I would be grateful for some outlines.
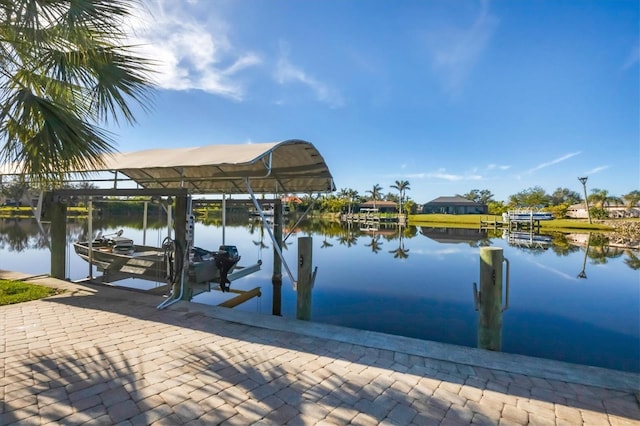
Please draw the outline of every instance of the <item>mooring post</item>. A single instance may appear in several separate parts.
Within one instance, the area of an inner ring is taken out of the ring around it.
[[[182,282],[184,279],[184,290],[182,296],[182,300],[190,300],[192,295],[192,291],[186,278],[187,274],[189,254],[188,252],[189,248],[187,244],[187,237],[186,233],[187,229],[187,214],[188,204],[187,195],[177,195],[175,198],[175,213],[174,218],[175,244],[183,249],[179,252],[183,257],[181,262],[183,267],[182,267],[181,271],[175,271],[179,274],[173,287],[174,295],[179,295]]]
[[[282,272],[282,261],[275,246],[273,247],[273,263],[272,286],[273,293],[272,308],[272,315],[281,316]],[[274,230],[273,234],[275,242],[281,249],[283,236],[282,227],[283,220],[282,215],[282,204],[280,200],[275,200],[274,205]],[[269,226],[266,223],[262,226]]]
[[[54,196],[53,200],[49,206],[51,223],[51,242],[50,246],[51,254],[51,277],[63,280],[66,279],[66,247],[67,243],[66,238],[66,219],[67,207],[58,196]]]
[[[494,247],[482,247],[480,250],[480,290],[476,297],[478,314],[478,347],[495,351],[501,351],[502,311],[502,282],[503,278],[502,267],[504,260],[502,248]]]
[[[298,266],[297,295],[297,299],[296,318],[303,320],[310,320],[311,316],[312,284],[312,237],[300,237],[298,240]]]

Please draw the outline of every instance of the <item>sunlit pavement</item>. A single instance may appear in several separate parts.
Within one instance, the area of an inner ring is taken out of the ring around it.
[[[640,375],[475,349],[196,304],[180,302],[164,310],[155,309],[163,298],[104,286],[79,285],[44,277],[33,277],[30,282],[69,290],[63,294],[42,300],[0,307],[0,425],[21,424],[167,424],[239,424],[312,424],[409,425],[450,424],[637,425],[640,421]],[[28,275],[0,270],[0,278],[22,278]]]

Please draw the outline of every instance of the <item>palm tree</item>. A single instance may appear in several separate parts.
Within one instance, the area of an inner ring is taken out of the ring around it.
[[[347,191],[347,195],[349,199],[349,207],[348,211],[350,215],[352,208],[352,204],[353,202],[358,196],[359,195],[357,190],[352,189],[348,189]]]
[[[365,191],[371,194],[371,200],[372,198],[374,205],[374,209],[376,206],[376,201],[381,198],[381,192],[383,188],[378,184],[375,184],[372,188],[372,190]]]
[[[398,190],[399,194],[399,213],[401,216],[402,212],[402,205],[404,197],[405,192],[410,189],[410,184],[408,181],[404,180],[399,180],[401,181],[396,180],[394,185],[391,185],[391,188]]]
[[[632,191],[627,194],[623,195],[624,200],[627,202],[627,209],[630,210],[634,207],[640,203],[640,192],[639,190],[636,190]]]
[[[622,200],[618,197],[609,194],[608,190],[592,189],[592,193],[589,197],[589,201],[590,201],[597,207],[602,209],[606,206],[611,204],[613,202],[618,203],[622,203]]]
[[[151,62],[132,53],[132,46],[125,45],[126,35],[122,24],[132,13],[133,6],[140,0],[88,0],[80,1],[58,0],[2,0],[0,4],[0,137],[4,143],[0,148],[0,162],[20,164],[15,171],[25,174],[31,181],[39,183],[60,183],[68,171],[85,169],[103,165],[102,155],[116,150],[111,135],[99,127],[100,123],[124,121],[128,123],[136,122],[128,102],[133,101],[147,109],[149,97]]]
[[[351,214],[351,209],[353,200],[358,196],[358,192],[356,190],[349,188],[342,188],[338,193],[337,195],[342,199],[344,199],[348,200],[348,213]]]

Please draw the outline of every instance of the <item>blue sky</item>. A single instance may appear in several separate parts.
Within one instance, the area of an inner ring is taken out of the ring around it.
[[[497,200],[538,185],[550,193],[561,186],[583,193],[578,176],[588,176],[587,189],[602,188],[617,196],[640,188],[640,8],[638,0],[552,1],[307,0],[303,1],[273,0],[220,1],[206,0],[144,0],[148,10],[132,23],[136,43],[144,43],[142,53],[158,62],[155,78],[159,87],[151,112],[139,112],[137,126],[113,128],[121,152],[148,148],[268,142],[304,138],[318,148],[332,172],[337,188],[353,188],[363,195],[378,183],[386,194],[397,179],[410,181],[409,197],[423,203],[439,196],[461,194],[474,189],[489,189]]]

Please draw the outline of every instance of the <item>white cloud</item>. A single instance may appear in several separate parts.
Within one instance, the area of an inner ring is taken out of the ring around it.
[[[156,62],[154,79],[160,88],[175,90],[187,90],[196,89],[238,100],[243,100],[245,89],[237,77],[240,71],[261,63],[261,58],[254,52],[237,50],[228,39],[228,26],[221,20],[216,21],[209,9],[207,14],[208,22],[200,22],[195,18],[200,15],[195,12],[198,5],[196,1],[174,1],[150,0],[145,3],[147,10],[139,13],[129,23],[133,30],[132,44],[140,45],[137,50],[144,56]]]
[[[590,175],[595,174],[602,171],[607,169],[610,168],[610,165],[607,165],[603,166],[599,166],[586,172],[585,175]]]
[[[511,168],[511,166],[509,165],[500,165],[494,164],[492,163],[487,166],[486,170],[490,171],[493,170],[507,170]]]
[[[427,173],[427,177],[430,178],[440,179],[450,181],[459,181],[464,179],[464,176],[447,173],[445,169],[440,169],[435,172]]]
[[[441,23],[434,23],[437,27],[427,33],[427,45],[433,67],[442,81],[445,90],[451,95],[456,96],[462,91],[465,81],[489,43],[498,25],[498,19],[489,12],[488,2],[482,1],[480,9],[469,26],[445,26]]]
[[[463,174],[456,174],[447,172],[447,169],[442,168],[435,171],[410,174],[403,176],[408,179],[425,179],[442,180],[450,182],[469,181],[478,181],[486,179],[483,175],[474,172]]]
[[[425,179],[426,177],[426,173],[414,173],[412,174],[408,174],[406,177],[409,179]]]
[[[624,71],[630,68],[639,63],[640,63],[640,46],[636,45],[632,49],[626,59],[622,66],[622,70]]]
[[[542,163],[525,172],[525,174],[530,174],[541,169],[557,164],[573,157],[581,154],[581,150],[577,152],[573,152],[573,153],[566,154],[560,157],[544,163]]]
[[[281,42],[280,56],[276,67],[275,76],[277,82],[283,85],[289,83],[301,83],[312,90],[319,101],[329,104],[332,107],[341,107],[344,103],[342,97],[339,92],[324,83],[309,75],[305,71],[291,63],[289,57],[289,47],[287,43]]]
[[[566,272],[560,270],[552,267],[550,267],[539,262],[531,260],[527,256],[527,261],[535,265],[541,269],[544,270],[548,271],[552,273],[569,281],[575,281],[575,277],[566,273]]]

